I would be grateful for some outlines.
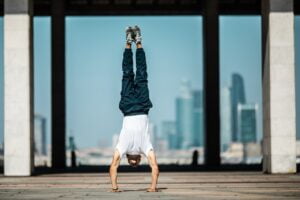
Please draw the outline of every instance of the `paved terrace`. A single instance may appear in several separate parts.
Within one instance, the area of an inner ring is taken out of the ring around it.
[[[176,173],[172,172],[161,172],[159,184],[160,192],[152,193],[148,193],[144,190],[149,186],[150,178],[150,173],[140,172],[142,173],[119,173],[119,186],[124,192],[116,193],[109,192],[110,188],[110,183],[108,174],[102,173],[70,173],[48,174],[40,175],[29,177],[8,177],[0,176],[0,200],[18,199],[23,200],[28,199],[32,200],[51,199],[82,199],[86,200],[99,199],[106,199],[115,200],[119,199],[126,200],[133,200],[137,199],[146,200],[156,200],[160,199],[167,200],[171,199],[176,200],[202,199],[206,200],[235,199],[264,199],[268,200],[281,199],[300,199],[300,174],[286,175],[269,175],[258,172],[180,172]]]

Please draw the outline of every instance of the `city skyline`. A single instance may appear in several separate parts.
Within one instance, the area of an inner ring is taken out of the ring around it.
[[[238,142],[247,143],[249,142],[260,143],[262,138],[258,137],[257,133],[262,131],[261,127],[257,127],[257,120],[260,113],[258,113],[258,102],[248,103],[245,96],[244,77],[237,73],[232,73],[231,78],[231,85],[221,87],[220,96],[220,116],[221,124],[220,128],[221,138],[221,152],[226,151],[232,142]],[[179,88],[180,94],[175,98],[176,106],[176,120],[174,121],[169,120],[165,121],[161,124],[161,134],[168,144],[169,149],[188,149],[196,147],[204,146],[204,126],[203,100],[202,89],[198,90],[194,90],[191,86],[189,79],[183,79]]]
[[[161,122],[161,128],[160,139],[158,136],[156,124],[150,123],[149,131],[151,136],[151,140],[154,148],[162,149],[158,146],[158,140],[165,141],[163,145],[167,144],[163,149],[169,149],[167,150],[178,149],[176,150],[198,147],[203,147],[204,143],[203,110],[203,98],[202,94],[203,90],[195,90],[191,88],[189,80],[183,79],[179,88],[180,94],[174,99],[176,102],[176,121],[166,120]],[[251,104],[244,102],[236,105],[232,97],[232,91],[235,86],[228,87],[222,87],[221,90],[220,106],[221,112],[221,152],[226,151],[230,144],[232,142],[259,142],[257,136],[257,115],[258,105],[257,103]],[[35,114],[35,139],[36,153],[46,155],[46,143],[45,132],[46,122],[45,117],[39,114]],[[237,118],[237,139],[234,141],[233,138],[234,133],[232,132],[234,124],[231,123],[232,119],[232,107],[236,106]],[[114,148],[118,139],[118,134],[114,134],[112,137],[112,147]],[[247,113],[246,114],[242,113],[251,111],[252,107],[255,110],[254,122],[250,112],[250,120]],[[243,81],[243,77],[236,73],[232,73],[232,77],[239,77],[241,84]],[[75,146],[74,139],[71,135],[74,144]],[[252,129],[253,125],[255,130]],[[235,84],[233,80],[232,84]],[[242,138],[248,138],[246,140]]]

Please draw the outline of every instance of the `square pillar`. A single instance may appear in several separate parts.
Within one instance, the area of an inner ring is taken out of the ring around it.
[[[262,20],[263,42],[262,46],[263,50],[263,123],[264,127],[263,144],[263,172],[268,173],[296,173],[296,145],[295,94],[295,61],[294,25],[293,0],[264,0],[262,3]]]
[[[52,155],[51,153],[52,161],[52,168],[58,169],[61,168],[65,168],[66,164],[66,149],[65,145],[66,131],[66,120],[65,85],[65,26],[64,5],[64,1],[60,0],[53,0],[52,3],[51,33],[52,55],[51,53],[52,58],[51,79],[52,106]]]
[[[4,5],[4,175],[9,176],[28,176],[32,174],[34,165],[33,132],[33,94],[34,90],[33,83],[33,44],[32,9],[32,4],[31,0],[5,0]]]
[[[219,65],[219,25],[218,4],[218,0],[205,0],[204,3],[203,26],[204,46],[204,80],[203,84],[204,88],[204,108],[205,146],[205,165],[209,168],[218,168],[220,165],[220,99],[219,72],[220,74]]]

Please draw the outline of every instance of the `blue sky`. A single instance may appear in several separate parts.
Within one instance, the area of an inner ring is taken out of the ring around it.
[[[77,146],[84,147],[99,145],[110,146],[112,134],[119,134],[122,121],[122,115],[118,108],[121,84],[121,64],[125,38],[124,30],[127,25],[139,24],[142,29],[143,41],[147,59],[149,78],[150,97],[154,105],[150,112],[150,120],[160,128],[161,120],[175,120],[175,99],[179,92],[180,81],[184,78],[191,80],[192,89],[202,89],[203,52],[202,47],[202,17],[144,17],[138,16],[136,17],[67,17],[66,22],[66,56],[67,110],[67,135],[74,135]],[[259,139],[261,136],[261,18],[257,16],[247,17],[243,16],[227,17],[220,17],[220,45],[221,87],[230,85],[230,76],[234,71],[243,75],[245,82],[247,102],[259,102]],[[50,142],[50,126],[51,122],[50,93],[50,17],[39,17],[34,19],[35,87],[35,111],[47,117],[47,126],[48,142]],[[0,141],[3,142],[3,86],[0,90]],[[0,22],[0,46],[3,52],[3,20],[1,17]],[[0,80],[3,84],[3,53],[0,56]],[[296,35],[300,35],[300,17],[296,17]],[[299,63],[300,41],[297,37],[297,63]],[[300,88],[300,80],[297,78],[298,92]],[[299,91],[296,100],[300,101]],[[298,77],[300,77],[300,70],[297,70]],[[299,106],[296,113],[300,113]]]
[[[150,97],[154,105],[150,112],[150,118],[153,123],[159,126],[162,120],[175,120],[175,99],[178,92],[181,78],[189,78],[194,88],[202,89],[202,40],[201,36],[202,28],[201,24],[202,18],[198,17],[104,17],[69,17],[67,20],[67,31],[66,35],[67,41],[67,98],[68,130],[73,132],[77,139],[82,141],[81,137],[90,136],[90,142],[110,145],[113,134],[118,134],[121,127],[122,115],[118,107],[120,97],[121,79],[122,75],[121,68],[122,58],[125,42],[125,35],[124,31],[126,26],[137,24],[141,26],[148,68],[149,79]]]

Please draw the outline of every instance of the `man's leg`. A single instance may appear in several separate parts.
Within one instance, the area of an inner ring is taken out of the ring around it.
[[[151,108],[152,107],[152,103],[149,97],[149,93],[148,82],[147,77],[148,79],[147,68],[146,59],[144,50],[141,43],[138,43],[137,45],[136,56],[136,72],[135,83],[136,93],[138,100],[139,103],[143,105],[146,110]]]
[[[130,44],[126,44],[126,47],[123,54],[122,68],[123,74],[122,80],[121,99],[119,103],[119,107],[122,112],[126,107],[128,107],[133,102],[132,99],[134,95],[134,81],[133,62],[133,55]]]

